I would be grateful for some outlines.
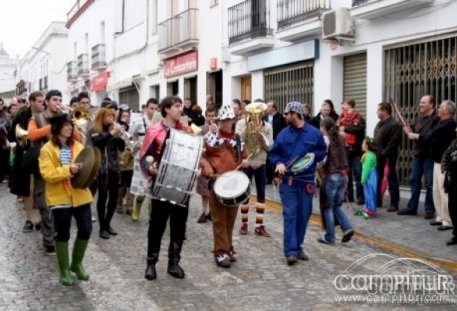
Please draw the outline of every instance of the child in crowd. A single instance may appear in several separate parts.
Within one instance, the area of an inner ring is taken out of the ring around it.
[[[364,153],[361,159],[362,165],[362,173],[361,182],[364,187],[365,201],[365,207],[363,210],[363,217],[367,219],[376,216],[377,206],[376,202],[377,194],[377,183],[378,179],[376,167],[377,165],[377,160],[375,152],[376,148],[373,139],[369,137],[366,137],[362,145],[362,149]]]

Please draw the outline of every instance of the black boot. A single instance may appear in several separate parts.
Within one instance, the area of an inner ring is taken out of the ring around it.
[[[158,260],[158,253],[154,253],[153,255],[152,253],[152,257],[148,258],[147,263],[147,267],[145,273],[145,278],[148,280],[155,280],[157,276],[155,266]]]
[[[179,262],[181,257],[180,255],[182,247],[183,241],[170,241],[169,252],[168,270],[167,270],[169,274],[176,278],[181,279],[185,278],[185,273],[183,269],[179,266]]]

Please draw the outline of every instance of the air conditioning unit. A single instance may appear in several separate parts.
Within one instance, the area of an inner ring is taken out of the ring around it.
[[[353,41],[354,39],[355,30],[353,21],[351,17],[350,10],[347,8],[341,7],[331,11],[329,11],[323,14],[322,19],[322,35],[324,40],[335,39],[340,40],[344,40]]]

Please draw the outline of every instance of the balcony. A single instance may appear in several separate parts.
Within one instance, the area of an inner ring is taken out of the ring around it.
[[[188,49],[193,47],[197,47],[198,43],[198,9],[191,8],[159,24],[159,53],[164,54],[174,53],[180,50]]]
[[[77,62],[75,61],[71,61],[67,63],[67,82],[76,82],[78,78],[78,73]]]
[[[103,71],[107,68],[107,64],[105,54],[105,44],[99,44],[92,47],[91,52],[91,69],[97,71]]]
[[[84,78],[86,78],[88,77],[90,73],[89,66],[89,58],[87,53],[82,53],[84,54],[80,54],[77,59],[77,70],[78,76],[80,76]]]
[[[278,30],[276,37],[281,40],[288,41],[293,41],[320,34],[321,32],[321,16],[323,12],[330,9],[330,5],[329,0],[279,0],[277,4],[278,24]]]
[[[229,50],[231,54],[242,55],[261,49],[271,48],[274,44],[274,40],[272,36],[272,30],[270,27],[270,19],[268,5],[270,1],[256,0],[247,0],[229,8],[228,9],[228,28]]]
[[[371,19],[386,15],[392,13],[410,9],[415,9],[426,6],[432,4],[435,0],[417,0],[413,1],[409,0],[353,0],[352,5],[351,16],[355,18],[364,19]]]

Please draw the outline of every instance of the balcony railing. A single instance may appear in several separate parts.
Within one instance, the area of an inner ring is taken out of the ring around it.
[[[247,40],[260,37],[272,36],[272,29],[270,28],[269,15],[269,11],[267,7],[269,1],[261,0],[246,0],[241,3],[231,7],[228,10],[228,26],[229,46]]]
[[[71,61],[67,63],[67,81],[69,82],[73,82],[77,80],[78,78],[78,73],[77,62],[75,61]]]
[[[191,8],[159,24],[159,33],[160,43],[159,50],[161,51],[189,42],[198,41],[198,24],[197,20],[198,16],[198,9]]]
[[[98,44],[91,48],[91,69],[100,71],[106,69],[107,66],[105,52],[105,44]]]
[[[329,7],[326,0],[279,0],[277,4],[278,25],[278,29],[285,28],[297,23],[302,22],[307,19],[315,17],[319,17],[324,11],[329,9]]]
[[[353,0],[352,3],[352,7],[354,7],[364,5],[368,3],[369,2],[371,1],[369,0]]]
[[[87,53],[83,53],[78,56],[77,61],[78,75],[83,76],[88,76],[90,72],[89,69],[89,58]]]

